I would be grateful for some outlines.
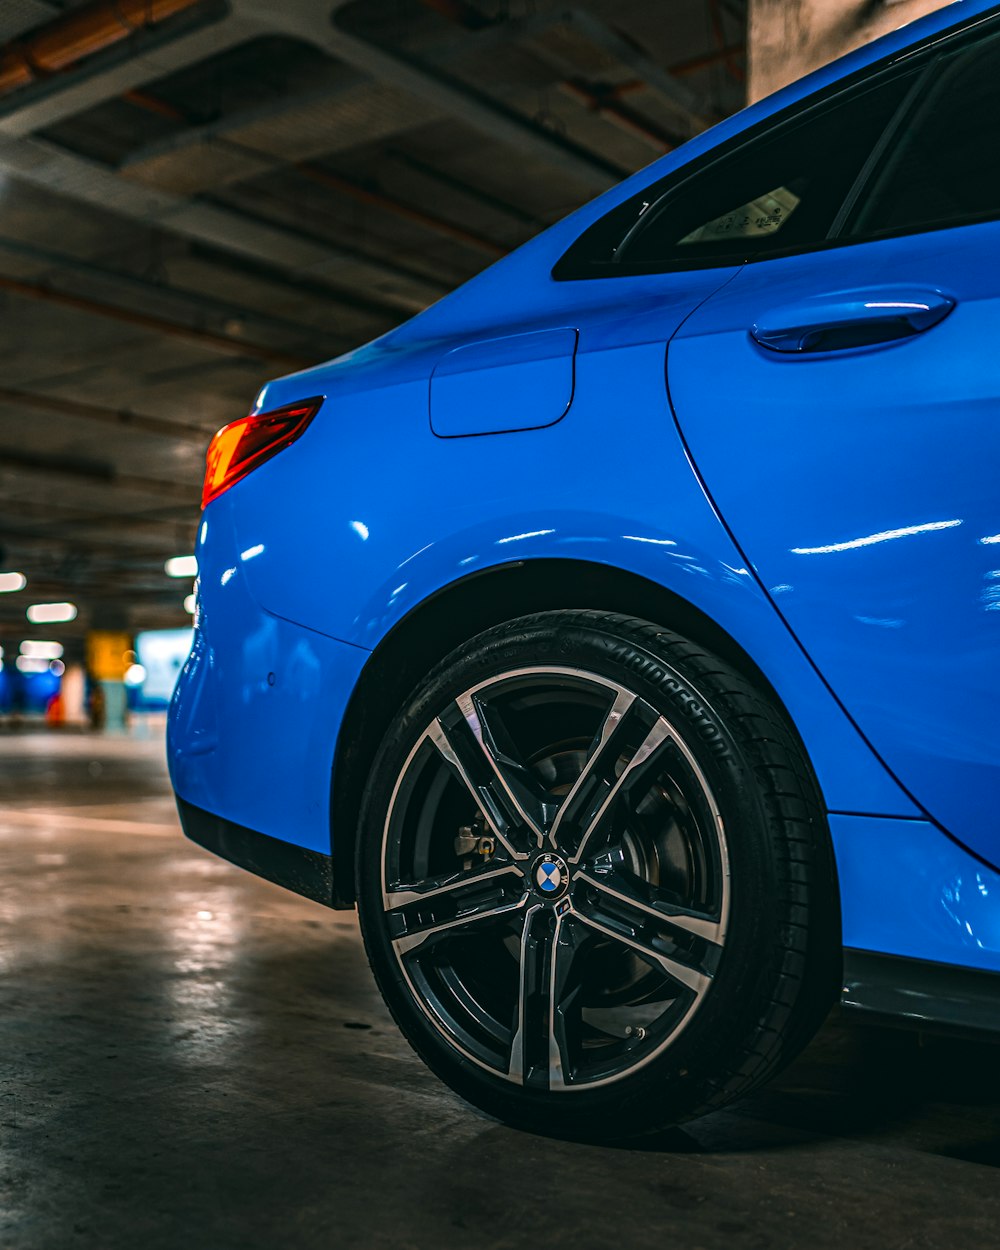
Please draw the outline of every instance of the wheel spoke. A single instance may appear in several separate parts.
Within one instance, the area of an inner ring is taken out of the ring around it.
[[[488,777],[483,777],[483,769],[477,770],[475,778],[458,754],[442,721],[438,718],[428,729],[427,736],[454,773],[470,793],[477,808],[481,812],[490,831],[496,839],[514,859],[520,860],[528,857],[529,851],[516,849],[517,833],[505,815],[503,807],[497,802]]]
[[[545,968],[548,958],[549,934],[549,917],[546,909],[537,904],[526,911],[520,940],[517,1014],[510,1055],[508,1075],[515,1083],[524,1084],[528,1070],[529,1040],[537,1031],[545,982]]]
[[[576,991],[568,989],[569,974],[576,953],[578,930],[572,923],[569,911],[561,915],[557,913],[549,970],[548,1027],[548,1082],[550,1090],[570,1084],[572,1069],[568,1046],[568,1033],[566,1012]]]
[[[593,875],[583,870],[578,870],[575,876],[576,883],[585,883],[600,894],[605,894],[617,904],[624,904],[655,919],[668,930],[672,928],[698,937],[714,945],[721,946],[725,937],[725,926],[721,921],[709,915],[675,907],[651,897],[649,887],[643,888],[643,883],[623,880],[620,874],[613,874],[609,877]]]
[[[526,912],[520,942],[519,984],[516,1022],[511,1047],[508,1075],[511,1080],[538,1088],[560,1088],[568,1083],[571,1072],[565,1018],[567,980],[575,949],[574,935],[563,916],[537,904]]]
[[[548,823],[548,813],[535,779],[523,763],[514,756],[512,746],[505,742],[499,722],[495,725],[491,722],[486,705],[470,695],[463,695],[456,701],[468,728],[478,745],[503,795],[520,820],[534,837],[539,849],[544,843],[544,830]]]
[[[707,918],[666,912],[637,898],[627,887],[612,888],[585,873],[577,873],[573,898],[574,916],[596,931],[633,949],[673,980],[700,997],[711,983],[721,952],[721,934],[719,925],[712,926]],[[690,952],[691,936],[698,938],[698,954]]]
[[[575,864],[581,861],[599,829],[618,798],[634,784],[644,769],[666,744],[675,740],[671,726],[662,717],[657,719],[632,754],[617,779],[605,778],[588,810],[579,820],[579,833],[574,854],[569,857],[571,863]]]
[[[684,719],[673,726],[658,706],[622,685],[585,670],[542,665],[504,671],[447,703],[413,746],[394,790],[383,834],[384,927],[402,977],[443,1043],[464,1060],[539,1095],[614,1082],[670,1044],[709,991],[723,958],[729,912],[729,862],[722,816],[709,781],[683,737]]]
[[[538,783],[528,768],[518,759],[497,715],[491,716],[484,704],[469,694],[457,699],[451,714],[446,713],[436,720],[427,733],[431,740],[471,793],[495,836],[514,858],[523,858],[543,845],[550,814]]]
[[[414,903],[447,897],[459,906],[464,893],[471,893],[483,882],[516,873],[520,876],[519,870],[512,864],[496,865],[490,864],[480,868],[439,875],[414,884],[396,884],[386,895],[387,910],[391,911]]]
[[[636,701],[636,695],[623,690],[618,692],[606,716],[579,776],[562,802],[549,832],[549,839],[554,849],[558,849],[560,834],[573,836],[574,817],[586,810],[587,800],[592,798],[595,789],[614,784],[608,775],[617,757],[616,736],[628,711]]]
[[[391,938],[400,955],[431,943],[450,931],[495,919],[523,908],[527,898],[522,875],[514,865],[509,864],[498,868],[483,868],[430,879],[413,885],[397,885],[385,894],[386,915]]]

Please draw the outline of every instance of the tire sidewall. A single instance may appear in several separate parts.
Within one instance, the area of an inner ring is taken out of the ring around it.
[[[695,674],[610,629],[589,627],[565,613],[546,613],[488,631],[447,657],[420,685],[389,730],[373,764],[363,806],[357,858],[359,911],[363,936],[376,981],[402,1032],[427,1065],[463,1097],[502,1119],[558,1133],[592,1134],[598,1125],[601,1137],[657,1127],[667,1118],[677,1121],[711,1104],[719,1072],[730,1072],[764,1014],[778,975],[774,953],[780,946],[780,927],[789,921],[781,904],[771,812],[754,775],[754,762],[746,744],[740,741],[737,711],[706,690]],[[730,911],[725,947],[712,986],[680,1035],[646,1066],[605,1085],[550,1093],[525,1089],[485,1070],[451,1047],[413,999],[382,922],[382,845],[391,794],[410,752],[431,721],[469,687],[523,667],[574,667],[625,685],[656,708],[681,734],[706,776],[722,813],[730,867]]]

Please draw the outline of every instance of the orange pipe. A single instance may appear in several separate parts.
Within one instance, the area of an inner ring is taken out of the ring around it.
[[[79,61],[126,39],[137,31],[151,27],[201,2],[201,0],[95,0],[95,2],[75,10],[19,40],[0,48],[0,96],[48,75],[65,69]]]
[[[310,359],[264,345],[191,327],[146,313],[126,309],[93,299],[0,274],[0,290],[12,291],[16,295],[48,302],[116,320],[145,329],[192,341],[208,347],[243,356],[251,356],[296,369],[301,369],[315,362]]]

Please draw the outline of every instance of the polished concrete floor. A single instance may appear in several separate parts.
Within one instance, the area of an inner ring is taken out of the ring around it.
[[[570,1247],[591,1250],[615,1245],[714,1249],[996,1247],[1000,1242],[1000,1050],[846,1025],[836,1014],[810,1049],[777,1083],[737,1109],[712,1116],[637,1151],[554,1141],[510,1131],[465,1107],[420,1066],[387,1019],[367,970],[353,915],[328,912],[212,858],[182,839],[173,814],[159,740],[0,733],[0,1246],[3,1250],[296,1248]]]

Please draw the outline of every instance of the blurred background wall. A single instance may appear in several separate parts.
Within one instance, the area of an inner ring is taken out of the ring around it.
[[[942,7],[947,0],[750,0],[748,19],[748,96],[751,103],[848,52],[902,25]]]

